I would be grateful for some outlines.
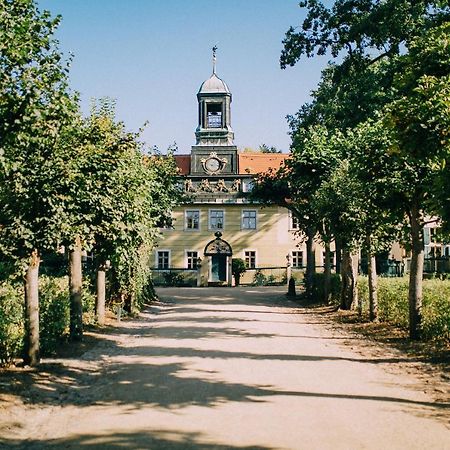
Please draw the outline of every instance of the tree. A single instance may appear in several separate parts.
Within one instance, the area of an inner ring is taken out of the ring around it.
[[[309,10],[300,30],[288,29],[280,62],[282,67],[293,65],[304,56],[322,55],[330,51],[334,58],[341,56],[343,62],[332,67],[316,99],[340,99],[329,107],[326,102],[320,101],[301,109],[295,120],[300,124],[304,124],[306,119],[319,120],[328,127],[352,128],[368,119],[368,112],[384,109],[386,116],[384,124],[393,130],[390,150],[383,157],[388,160],[393,171],[397,170],[408,187],[404,196],[401,192],[393,193],[400,201],[410,221],[413,256],[410,284],[410,335],[414,338],[420,337],[421,275],[423,256],[423,243],[421,239],[425,209],[436,201],[428,201],[433,184],[430,174],[434,172],[435,186],[442,186],[446,184],[441,176],[445,171],[441,152],[437,151],[440,125],[447,126],[436,114],[436,106],[423,101],[433,99],[439,105],[445,104],[445,88],[448,84],[448,79],[430,80],[435,89],[427,88],[424,76],[439,77],[448,73],[448,53],[445,45],[440,44],[441,51],[435,51],[437,47],[425,36],[442,23],[445,28],[450,10],[448,2],[425,0],[414,2],[407,0],[339,0],[329,9],[317,0],[305,0],[299,4]],[[369,86],[369,99],[374,99],[374,107],[357,85],[349,90],[345,89],[349,78],[365,87]],[[364,83],[366,74],[372,72],[372,67],[381,68],[381,78],[375,83]],[[414,140],[421,145],[422,153],[416,153]],[[395,79],[394,74],[406,71],[406,76]],[[440,165],[436,163],[436,155],[441,154]],[[408,67],[419,67],[419,70],[407,70]],[[406,54],[401,56],[402,49],[406,49]],[[437,97],[431,94],[440,91]],[[429,143],[433,151],[428,152]],[[382,92],[389,92],[385,98]],[[434,169],[437,165],[440,175]],[[442,65],[442,56],[446,62]]]
[[[305,281],[307,298],[312,296],[312,280],[315,269],[314,240],[319,230],[322,230],[322,222],[315,213],[311,201],[320,185],[329,175],[337,160],[336,148],[330,140],[330,136],[325,127],[318,125],[314,127],[293,129],[292,137],[291,156],[279,170],[260,175],[250,197],[264,203],[273,203],[288,208],[296,218],[306,238],[307,256],[307,263]]]
[[[268,146],[264,143],[259,146],[259,151],[262,153],[281,153],[281,150],[278,150],[276,147],[272,146]]]
[[[62,62],[53,34],[60,21],[60,17],[52,18],[48,12],[40,12],[32,0],[13,1],[9,0],[0,0],[0,13],[2,24],[0,31],[0,141],[0,244],[2,253],[23,269],[25,274],[26,336],[25,362],[35,366],[39,361],[39,323],[38,278],[40,255],[44,250],[55,250],[60,242],[61,233],[65,226],[64,199],[60,197],[58,187],[64,175],[67,161],[60,132],[70,123],[77,107],[68,90],[67,77],[68,65]]]
[[[410,338],[420,339],[422,328],[422,278],[424,255],[423,230],[426,213],[446,214],[441,192],[432,189],[445,183],[443,176],[446,172],[445,168],[450,158],[450,143],[449,139],[450,119],[450,47],[448,39],[450,25],[448,23],[425,31],[423,35],[410,42],[409,52],[398,59],[402,74],[395,80],[394,87],[398,90],[399,98],[390,104],[385,117],[384,124],[391,129],[394,137],[390,150],[391,159],[397,160],[402,177],[410,182],[409,187],[404,194],[405,205],[411,228],[411,261],[409,291],[410,328]]]
[[[381,59],[398,55],[405,43],[422,34],[423,30],[447,20],[450,9],[447,1],[443,0],[339,0],[335,1],[331,8],[326,8],[320,0],[303,0],[298,4],[302,8],[307,8],[307,16],[299,28],[290,27],[286,34],[280,59],[281,67],[293,66],[304,56],[324,55],[330,52],[333,58],[343,55],[346,60],[340,67],[343,72],[347,72],[355,61],[371,64]]]
[[[76,157],[72,158],[71,171],[73,175],[66,194],[70,196],[71,224],[67,237],[68,245],[74,245],[79,250],[74,254],[80,254],[81,246],[91,249],[94,253],[97,271],[97,301],[96,306],[98,323],[103,324],[106,298],[105,286],[107,261],[113,261],[114,268],[113,272],[120,282],[115,286],[126,301],[127,308],[131,309],[132,298],[141,287],[136,286],[141,271],[149,265],[142,261],[154,243],[157,227],[169,222],[171,209],[179,197],[175,184],[176,167],[171,154],[163,158],[156,154],[144,156],[139,140],[139,133],[127,132],[123,123],[115,121],[114,101],[106,98],[93,104],[90,117],[80,123],[73,138]],[[72,337],[78,339],[82,336],[81,298],[79,294],[72,303]],[[70,287],[72,291],[79,292],[82,281],[78,279],[78,285]],[[80,260],[76,261],[77,273],[81,273]]]

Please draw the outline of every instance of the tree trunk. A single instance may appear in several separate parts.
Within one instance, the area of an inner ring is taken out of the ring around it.
[[[105,314],[106,292],[106,271],[105,264],[101,263],[98,267],[97,271],[96,290],[96,311],[97,321],[99,325],[103,326],[105,323]]]
[[[306,240],[307,255],[305,281],[306,298],[311,299],[313,294],[313,282],[315,270],[315,262],[314,241],[315,233],[313,228],[309,227],[307,230],[307,242]]]
[[[362,304],[360,300],[360,296],[358,294],[358,284],[357,279],[358,281],[359,257],[359,252],[356,252],[350,255],[351,263],[351,298],[350,309],[357,309],[360,316],[362,313]]]
[[[341,275],[342,284],[341,289],[341,300],[340,305],[341,309],[348,310],[355,308],[358,300],[357,285],[357,269],[358,260],[357,255],[351,255],[349,251],[343,248],[342,254]]]
[[[367,249],[368,271],[368,277],[369,299],[369,320],[374,322],[378,322],[378,281],[376,267],[376,259],[375,255],[371,251],[371,238],[369,235],[367,238],[367,243],[368,251]]]
[[[412,249],[409,286],[409,323],[410,339],[420,340],[422,336],[422,294],[424,255],[423,226],[421,222],[421,215],[417,200],[412,204],[411,213],[411,235]]]
[[[29,264],[26,272],[24,281],[25,293],[25,328],[26,332],[25,336],[24,363],[31,366],[35,366],[40,363],[39,334],[39,303],[38,280],[40,259],[37,250],[34,250],[31,255]]]
[[[325,250],[324,273],[324,296],[323,300],[326,304],[330,302],[331,286],[331,256],[330,243],[325,241]]]
[[[82,251],[80,238],[76,237],[73,249],[70,251],[69,260],[70,306],[70,336],[72,340],[81,340],[83,335],[82,312],[82,260],[81,256]]]
[[[336,262],[335,271],[338,275],[341,271],[342,251],[341,239],[335,239],[335,248]]]

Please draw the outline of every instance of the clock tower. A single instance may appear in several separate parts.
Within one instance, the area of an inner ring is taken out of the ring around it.
[[[234,144],[234,133],[231,126],[231,107],[232,95],[226,83],[216,75],[216,53],[217,47],[213,47],[213,73],[207,80],[203,82],[197,94],[198,106],[198,125],[195,133],[196,139],[196,145],[192,146],[191,157],[191,175],[225,176],[237,174],[237,148]]]

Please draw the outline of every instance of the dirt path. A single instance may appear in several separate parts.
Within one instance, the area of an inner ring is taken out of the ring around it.
[[[231,289],[160,289],[162,303],[149,307],[139,320],[124,322],[112,333],[98,336],[98,343],[78,360],[45,360],[41,372],[13,373],[0,377],[0,399],[9,400],[0,402],[0,448],[55,449],[314,449],[450,449],[450,392],[440,390],[440,398],[434,397],[425,387],[428,381],[419,372],[409,373],[410,363],[399,354],[384,354],[378,349],[373,350],[326,325],[322,319],[287,302],[283,296],[284,288],[241,288]],[[23,385],[33,386],[24,392]]]

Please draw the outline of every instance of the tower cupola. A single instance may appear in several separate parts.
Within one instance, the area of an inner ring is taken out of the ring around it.
[[[216,53],[217,47],[213,47],[213,72],[210,78],[202,83],[197,94],[198,104],[198,126],[196,130],[196,145],[201,146],[205,145],[224,146],[234,145],[234,133],[231,127],[231,107],[232,95],[226,83],[216,75]]]

